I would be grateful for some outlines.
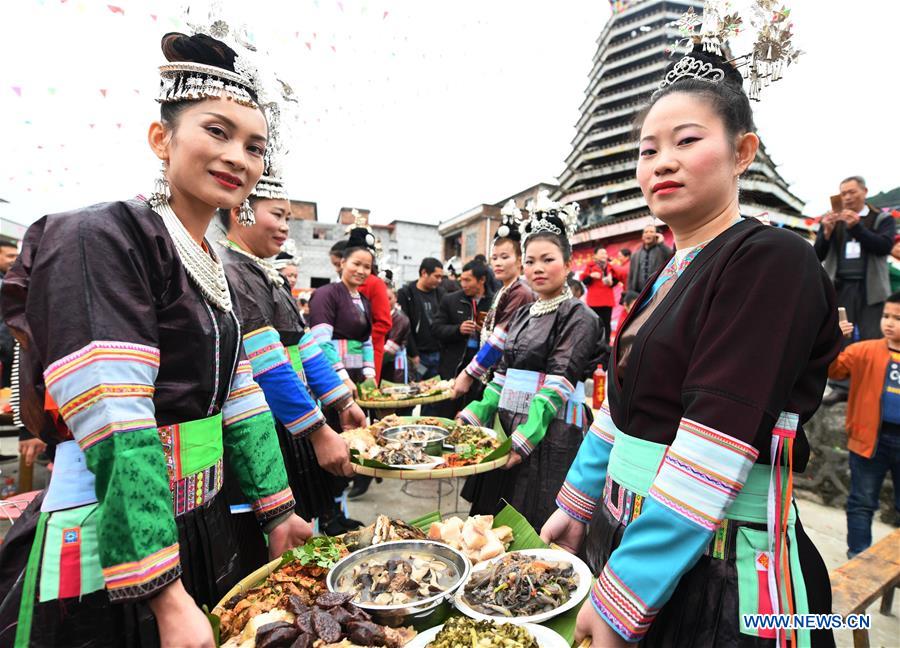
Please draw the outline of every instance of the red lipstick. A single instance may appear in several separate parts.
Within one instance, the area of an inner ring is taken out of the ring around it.
[[[673,192],[678,189],[683,187],[683,185],[679,183],[672,181],[665,181],[660,183],[655,184],[652,188],[652,193],[656,194],[659,193],[665,195]]]
[[[223,186],[229,189],[237,189],[244,183],[238,178],[230,174],[222,172],[213,171],[209,173]]]

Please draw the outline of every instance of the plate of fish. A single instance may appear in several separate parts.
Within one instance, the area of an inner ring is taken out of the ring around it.
[[[546,549],[531,549],[507,553],[474,566],[468,579],[455,595],[454,603],[462,613],[474,619],[501,621],[519,624],[544,622],[580,604],[589,593],[593,575],[587,565],[577,557],[562,550]]]
[[[519,625],[476,620],[466,617],[454,617],[444,624],[421,632],[404,648],[458,648],[462,646],[475,646],[479,648],[569,648],[568,644],[559,634],[548,628],[534,624]]]
[[[431,611],[449,598],[468,576],[471,564],[462,553],[444,544],[423,540],[407,540],[377,544],[351,554],[335,565],[328,574],[327,583],[329,591],[349,594],[355,605],[382,620],[397,617],[407,618]]]
[[[410,470],[431,470],[444,463],[443,458],[428,455],[422,447],[413,446],[400,441],[383,441],[367,450],[364,456],[367,459],[378,461],[391,468]]]

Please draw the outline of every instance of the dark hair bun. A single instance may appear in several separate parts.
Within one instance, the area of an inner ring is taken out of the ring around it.
[[[737,68],[724,57],[710,52],[704,51],[701,44],[695,44],[689,55],[713,66],[721,70],[725,73],[725,81],[730,85],[743,92],[743,76]],[[666,74],[677,64],[681,56],[667,67]]]
[[[166,59],[170,62],[190,62],[214,66],[235,72],[234,63],[237,54],[229,47],[223,43],[205,34],[199,34],[191,36],[176,32],[171,32],[164,35],[161,42],[161,49]]]
[[[369,229],[361,227],[356,227],[351,230],[344,253],[345,259],[354,251],[361,249],[365,249],[374,255],[376,250],[375,245],[375,237]]]
[[[756,131],[750,101],[743,87],[743,77],[738,69],[722,56],[704,51],[698,43],[687,56],[692,57],[723,71],[725,75],[724,79],[714,83],[689,76],[685,76],[653,93],[649,103],[636,117],[635,124],[638,131],[652,106],[663,97],[674,92],[694,94],[709,98],[713,107],[723,121],[729,134],[734,135]],[[668,66],[665,72],[666,76],[684,57],[680,57]]]

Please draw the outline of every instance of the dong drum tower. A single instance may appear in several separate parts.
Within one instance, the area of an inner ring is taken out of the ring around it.
[[[638,154],[637,138],[633,127],[636,113],[646,104],[673,58],[673,50],[680,36],[673,22],[692,6],[697,14],[703,10],[703,0],[620,0],[612,3],[612,16],[600,34],[571,150],[559,179],[560,188],[554,196],[567,202],[578,201],[581,207],[580,229],[572,242],[583,245],[614,239],[621,242],[639,237],[641,229],[653,219],[644,200],[635,177]],[[765,216],[771,223],[804,231],[809,229],[800,214],[804,203],[793,194],[762,145],[756,159],[741,180],[741,212],[750,216]]]

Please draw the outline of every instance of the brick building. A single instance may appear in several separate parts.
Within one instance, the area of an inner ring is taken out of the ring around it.
[[[478,254],[483,254],[489,258],[491,242],[500,222],[500,209],[511,198],[521,210],[529,200],[536,198],[539,191],[546,190],[553,192],[559,189],[557,185],[546,183],[539,183],[493,204],[482,203],[438,225],[438,232],[443,240],[442,255],[445,260],[456,256],[464,264]]]

